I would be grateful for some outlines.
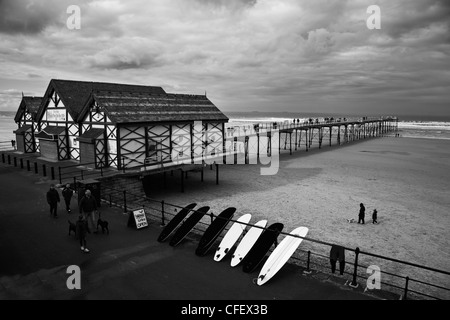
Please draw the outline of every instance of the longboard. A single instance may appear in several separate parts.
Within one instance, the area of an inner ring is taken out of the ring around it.
[[[162,231],[157,240],[159,242],[164,242],[171,234],[189,213],[197,204],[195,203],[191,203],[185,207],[180,210],[170,221],[165,227]]]
[[[184,222],[177,230],[173,236],[169,243],[172,246],[176,246],[183,240],[208,211],[209,211],[210,207],[208,206],[204,206],[199,209],[194,211]]]
[[[284,265],[289,259],[296,250],[301,243],[303,239],[287,235],[279,244],[274,250],[265,263],[262,268],[260,272],[257,280],[257,284],[261,286],[273,277]],[[308,227],[299,227],[290,232],[290,235],[296,235],[301,237],[305,237],[308,232]]]
[[[282,223],[274,223],[267,228],[261,235],[245,257],[243,261],[243,271],[247,273],[253,272],[261,262],[270,248],[275,242],[279,234],[282,230],[284,226]]]
[[[244,258],[253,246],[263,232],[266,225],[268,221],[266,220],[260,220],[249,230],[241,240],[234,253],[231,262],[231,266],[234,267],[238,265]]]
[[[232,225],[223,238],[218,247],[214,256],[214,260],[218,262],[222,260],[237,241],[243,232],[246,228],[251,218],[251,214],[244,214]]]
[[[211,224],[205,231],[199,242],[199,244],[195,252],[199,256],[204,256],[208,251],[234,215],[236,208],[230,207],[220,213],[214,220]]]

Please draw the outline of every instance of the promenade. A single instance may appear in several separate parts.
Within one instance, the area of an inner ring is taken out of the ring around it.
[[[78,209],[76,199],[72,199],[72,214],[67,214],[60,203],[58,210],[59,219],[50,218],[45,196],[50,183],[57,182],[18,168],[0,163],[0,200],[2,204],[0,211],[0,299],[141,299],[164,300],[287,300],[332,299],[347,300],[374,299],[374,297],[363,293],[363,288],[353,289],[342,284],[347,280],[345,276],[303,275],[300,266],[287,265],[268,283],[260,287],[252,283],[258,273],[246,274],[238,267],[231,269],[228,258],[219,263],[213,261],[211,253],[204,257],[197,257],[194,253],[197,241],[193,235],[176,248],[156,241],[161,229],[158,222],[150,221],[150,227],[138,231],[127,227],[127,216],[119,209],[102,205],[101,210],[102,217],[110,223],[110,234],[89,234],[87,240],[90,254],[82,253],[74,235],[68,236],[68,220],[76,221]],[[81,270],[81,290],[69,290],[65,284],[69,276],[66,272],[69,265],[78,265]]]

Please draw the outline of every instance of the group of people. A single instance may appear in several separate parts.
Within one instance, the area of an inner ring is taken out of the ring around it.
[[[94,231],[95,227],[95,214],[97,211],[97,201],[89,189],[87,189],[84,196],[79,202],[79,217],[76,223],[76,234],[80,241],[81,251],[88,253],[87,243],[86,239],[87,233],[90,233],[90,226]],[[58,218],[57,211],[57,206],[60,201],[60,197],[58,192],[56,189],[54,184],[51,184],[46,196],[47,198],[47,202],[50,207],[50,215],[54,218]],[[66,184],[62,191],[62,195],[65,202],[67,213],[71,214],[71,200],[75,191],[70,188],[70,184]],[[93,232],[97,234],[97,231]]]
[[[360,223],[364,224],[365,222],[365,207],[363,203],[360,203],[360,208],[358,218],[358,223]],[[372,214],[372,223],[374,224],[378,224],[377,218],[377,211],[375,208]]]

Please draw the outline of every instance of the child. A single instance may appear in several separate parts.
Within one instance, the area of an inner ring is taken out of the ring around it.
[[[81,250],[86,253],[90,252],[86,246],[87,245],[86,238],[86,234],[89,232],[87,222],[82,214],[80,214],[78,220],[76,224],[76,233],[78,236],[80,240]]]
[[[372,215],[373,224],[378,224],[377,219],[377,211],[375,208]]]

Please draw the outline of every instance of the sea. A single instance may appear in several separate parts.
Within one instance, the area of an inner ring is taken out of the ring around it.
[[[410,138],[443,139],[450,140],[450,116],[446,117],[416,116],[398,116],[399,120],[398,125],[400,136]],[[264,112],[224,112],[230,119],[226,127],[245,126],[250,126],[257,123],[291,123],[294,119],[302,122],[310,118],[321,120],[326,117],[331,117],[330,115],[320,114],[294,113],[290,113],[282,112],[278,113]],[[14,121],[15,111],[0,111],[0,149],[11,146],[11,140],[15,139],[14,132],[18,127]],[[351,116],[346,119],[356,119],[363,116]]]

